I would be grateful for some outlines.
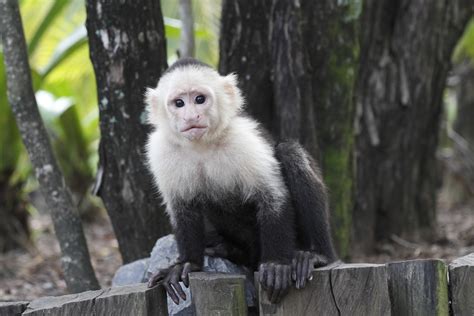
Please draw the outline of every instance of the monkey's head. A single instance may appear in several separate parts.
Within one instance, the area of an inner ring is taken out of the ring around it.
[[[237,86],[237,77],[233,74],[222,76],[209,66],[194,59],[182,59],[171,66],[160,79],[156,88],[147,90],[146,98],[149,114],[149,122],[161,129],[168,131],[179,139],[195,142],[206,141],[211,141],[220,135],[226,128],[234,117],[239,113],[243,105],[243,100],[240,90]]]

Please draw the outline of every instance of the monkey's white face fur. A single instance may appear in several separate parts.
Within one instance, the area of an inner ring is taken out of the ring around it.
[[[217,138],[228,125],[231,119],[239,113],[243,104],[243,100],[240,91],[237,87],[235,75],[221,76],[214,70],[206,67],[189,66],[176,69],[164,75],[160,80],[156,89],[148,89],[146,96],[149,114],[149,122],[168,134],[178,142],[210,142]]]

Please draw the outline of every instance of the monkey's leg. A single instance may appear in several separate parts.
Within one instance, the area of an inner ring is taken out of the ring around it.
[[[178,262],[169,268],[160,270],[151,277],[148,283],[149,288],[158,284],[162,284],[170,297],[178,305],[180,296],[185,301],[186,296],[179,283],[181,280],[187,288],[189,285],[189,272],[201,270],[203,263],[204,241],[204,224],[201,210],[191,202],[181,201],[174,201],[172,208],[170,204],[168,212],[172,218],[173,229],[178,246],[179,256]]]

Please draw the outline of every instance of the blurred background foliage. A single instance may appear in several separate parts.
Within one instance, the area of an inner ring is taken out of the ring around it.
[[[99,120],[95,77],[89,55],[86,30],[84,25],[86,17],[84,0],[22,0],[20,3],[24,29],[28,45],[29,59],[38,103],[42,117],[50,134],[57,158],[82,212],[86,213],[96,208],[98,200],[91,199],[90,192],[98,162]],[[17,188],[18,199],[24,200],[25,193],[36,191],[37,187],[26,152],[23,146],[13,117],[7,102],[3,54],[0,52],[0,143],[0,185]],[[194,1],[196,48],[196,57],[216,67],[218,60],[218,36],[220,12],[220,0]],[[165,19],[165,29],[167,40],[168,62],[172,64],[177,58],[181,28],[178,11],[178,1],[162,1],[162,8]]]

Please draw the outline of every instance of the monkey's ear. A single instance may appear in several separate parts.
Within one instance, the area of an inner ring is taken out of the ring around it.
[[[235,73],[231,73],[223,78],[224,80],[224,91],[228,98],[228,99],[232,101],[230,102],[235,108],[238,112],[242,107],[244,102],[242,96],[241,91],[238,87],[238,78],[236,74]]]
[[[158,94],[156,90],[151,88],[147,88],[145,94],[145,102],[147,107],[148,117],[147,116],[148,123],[153,124],[157,124],[158,120],[159,100]]]
[[[234,73],[232,73],[224,77],[224,90],[227,95],[231,97],[234,97],[238,92],[238,86],[237,88],[238,83],[238,79],[236,74]]]

